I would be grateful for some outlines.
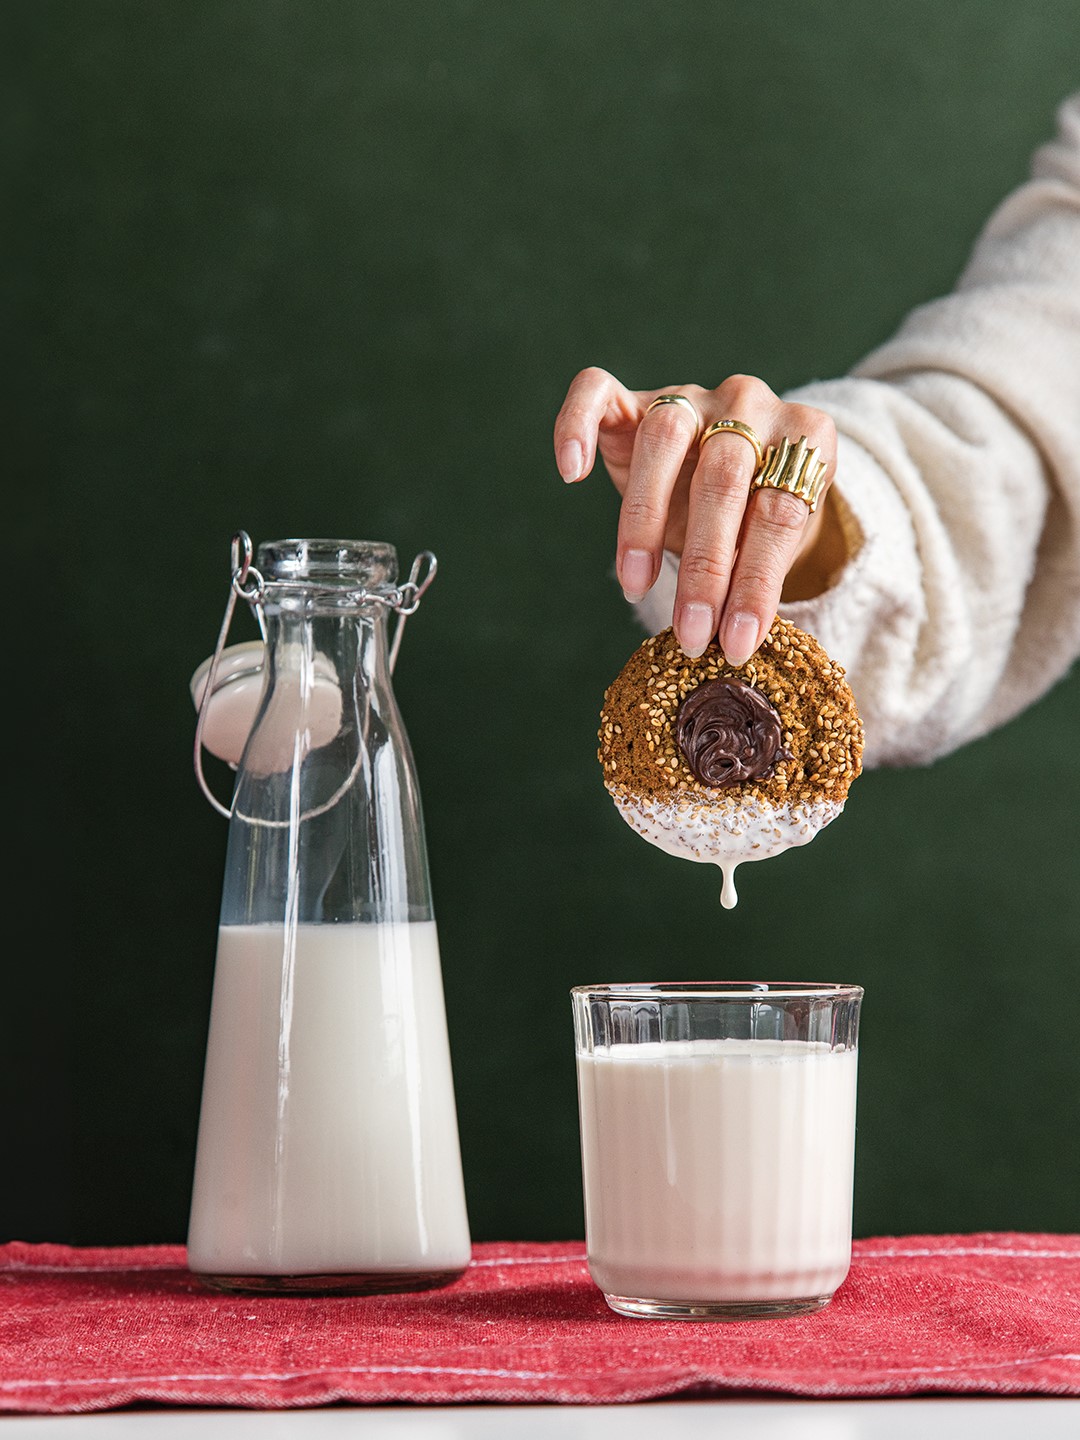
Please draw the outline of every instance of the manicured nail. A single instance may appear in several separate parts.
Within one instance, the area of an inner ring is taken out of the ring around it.
[[[580,442],[576,440],[567,440],[561,447],[558,454],[558,466],[560,474],[566,483],[571,483],[580,479],[584,468],[584,453]]]
[[[721,636],[721,644],[726,662],[732,667],[740,667],[746,663],[757,648],[759,632],[759,624],[757,618],[748,614],[736,612],[725,620]]]
[[[638,603],[651,587],[653,580],[653,558],[649,552],[638,549],[630,549],[624,553],[620,567],[620,577],[625,598],[629,603]]]
[[[676,630],[681,648],[689,658],[697,658],[702,654],[715,634],[715,623],[712,607],[698,602],[688,602],[681,607]]]

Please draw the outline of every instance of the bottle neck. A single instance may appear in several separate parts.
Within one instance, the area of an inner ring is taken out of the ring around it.
[[[354,684],[372,690],[390,686],[386,608],[373,606],[362,609],[312,613],[311,608],[301,603],[293,604],[286,600],[265,606],[267,648],[271,681],[287,676],[304,683],[305,676],[312,680],[334,678],[343,693],[349,693]]]
[[[262,603],[272,675],[313,667],[316,655],[336,670],[343,694],[355,681],[368,689],[391,684],[387,624],[391,606],[399,604],[402,592],[397,585],[397,556],[394,547],[382,542],[324,539],[290,539],[263,543],[258,550],[258,569],[263,583]]]

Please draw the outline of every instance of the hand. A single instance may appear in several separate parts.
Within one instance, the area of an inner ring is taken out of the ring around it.
[[[681,556],[672,624],[684,653],[696,658],[717,634],[727,663],[741,666],[756,651],[770,627],[789,576],[789,598],[805,598],[825,588],[820,552],[835,552],[838,528],[823,495],[813,516],[804,500],[782,490],[749,488],[757,464],[753,446],[736,432],[719,432],[699,450],[693,415],[685,404],[665,404],[645,413],[659,394],[679,392],[694,404],[704,429],[719,419],[736,419],[753,428],[763,447],[806,436],[827,464],[826,487],[835,474],[836,432],[831,417],[811,407],[785,403],[760,379],[736,374],[711,391],[695,385],[669,386],[660,390],[630,391],[605,370],[590,367],[574,378],[555,424],[555,452],[560,473],[568,484],[585,478],[594,467],[597,448],[621,498],[616,570],[627,600],[637,603],[657,580],[664,548]]]

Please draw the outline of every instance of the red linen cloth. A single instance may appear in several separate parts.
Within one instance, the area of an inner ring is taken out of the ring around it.
[[[800,1319],[730,1323],[652,1321],[624,1318],[611,1313],[587,1273],[581,1243],[478,1245],[467,1274],[449,1288],[419,1294],[337,1299],[228,1296],[204,1289],[185,1269],[182,1247],[79,1249],[17,1242],[0,1247],[0,1408],[16,1411],[89,1411],[145,1401],[179,1405],[294,1407],[334,1402],[532,1402],[611,1403],[680,1395],[759,1391],[806,1396],[896,1396],[932,1392],[1080,1395],[1080,1235],[983,1234],[856,1241],[851,1274],[828,1308]]]

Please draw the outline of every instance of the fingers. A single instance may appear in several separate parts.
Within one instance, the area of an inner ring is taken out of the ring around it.
[[[784,582],[811,529],[819,529],[805,500],[783,490],[761,487],[751,494],[743,524],[738,552],[721,619],[719,633],[720,645],[729,664],[743,665],[757,650],[771,625],[779,605]],[[810,407],[781,405],[771,443],[806,436],[809,448],[817,448],[826,467],[823,488],[818,499],[818,512],[836,468],[836,429],[830,417]]]
[[[716,636],[730,665],[741,666],[757,650],[774,619],[786,577],[794,562],[816,552],[821,529],[805,500],[780,488],[752,488],[758,462],[753,443],[736,431],[722,430],[697,450],[697,428],[720,419],[738,420],[756,432],[762,447],[804,437],[825,463],[824,486],[835,472],[836,434],[832,419],[814,408],[782,402],[764,382],[749,376],[732,376],[712,392],[697,386],[666,387],[663,391],[631,392],[609,373],[596,367],[582,371],[572,383],[556,422],[554,440],[558,469],[568,483],[583,479],[595,465],[598,447],[621,499],[616,570],[628,601],[642,600],[658,576],[665,544],[682,553],[672,623],[683,651],[696,658]],[[660,395],[676,395],[689,402],[651,406]]]
[[[700,655],[717,633],[734,568],[735,558],[757,461],[756,449],[745,436],[733,432],[716,434],[702,444],[690,486],[688,512],[672,624],[683,651],[692,658]],[[716,418],[738,419],[753,429],[766,444],[779,403],[772,391],[759,380],[733,376],[714,392],[711,403]]]
[[[559,472],[566,483],[577,482],[590,473],[595,463],[598,434],[601,423],[635,425],[640,417],[641,409],[637,397],[608,372],[598,367],[590,367],[579,373],[571,384],[556,420],[554,435],[555,454]]]
[[[797,497],[782,491],[763,488],[753,492],[748,503],[742,537],[719,624],[719,641],[726,661],[733,666],[742,666],[757,651],[777,612],[784,580],[797,552],[810,517],[808,505]]]
[[[719,434],[704,444],[691,483],[686,538],[682,555],[673,622],[681,646],[688,655],[698,656],[716,634],[727,662],[736,666],[746,663],[760,645],[776,613],[786,576],[805,539],[811,513],[805,500],[779,489],[751,489],[757,459],[750,443],[736,434]],[[763,445],[806,436],[810,447],[818,447],[830,478],[835,466],[835,429],[830,419],[818,410],[782,403],[763,382],[736,376],[716,393],[723,417],[741,419],[755,430]]]
[[[690,402],[652,403],[658,396],[648,396],[645,411],[636,432],[619,518],[616,566],[618,578],[628,601],[635,603],[644,597],[659,574],[672,494],[700,430],[700,412],[690,393],[697,387],[680,387],[677,393]]]

